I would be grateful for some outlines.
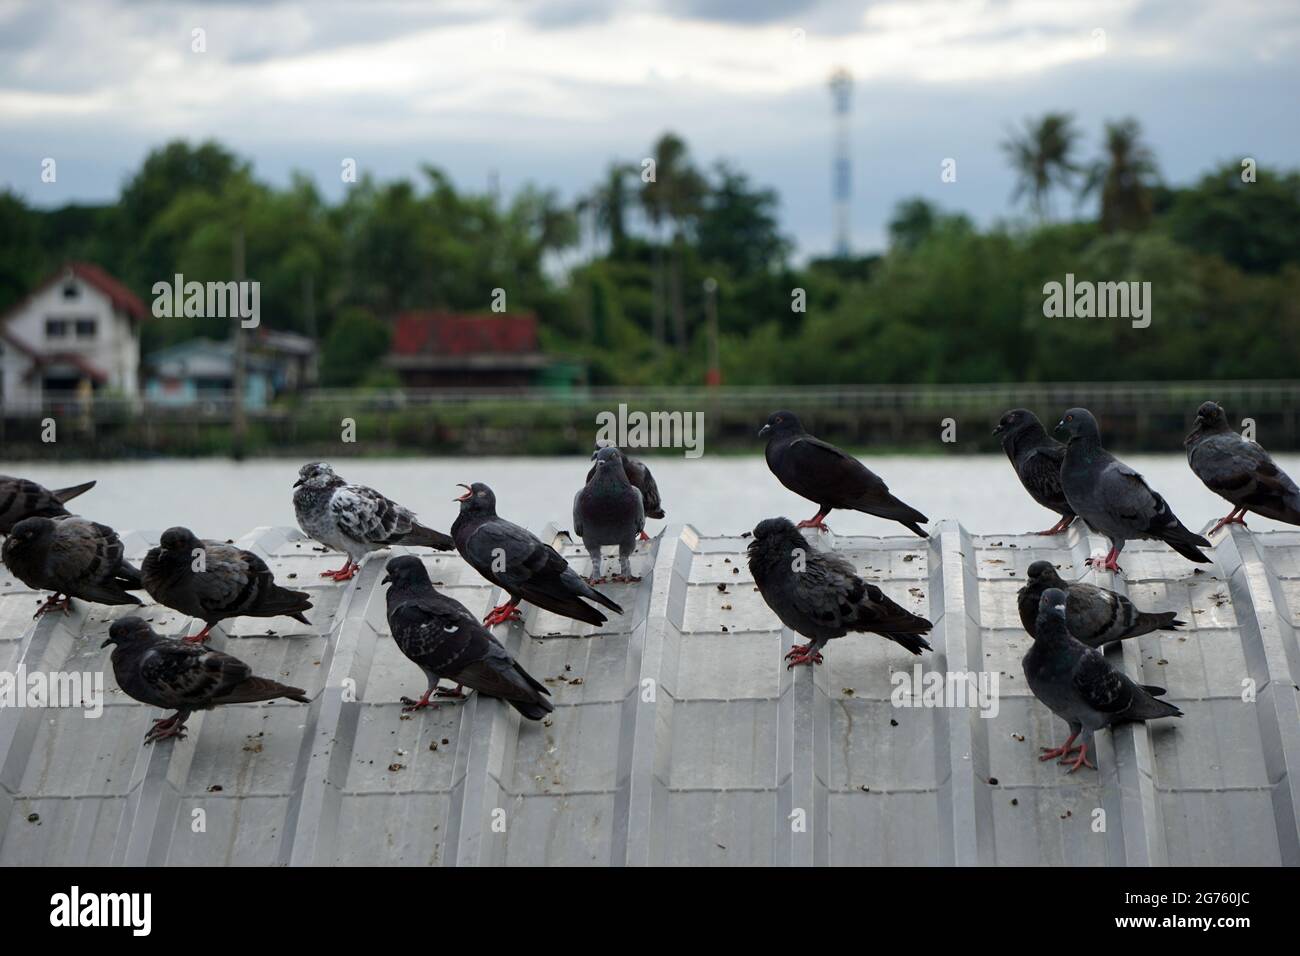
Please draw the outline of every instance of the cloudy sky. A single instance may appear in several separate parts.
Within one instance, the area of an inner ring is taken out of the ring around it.
[[[587,188],[613,158],[638,161],[666,128],[683,135],[699,163],[727,158],[781,195],[783,223],[805,257],[831,246],[831,112],[826,80],[837,65],[852,71],[853,237],[857,249],[880,247],[889,210],[899,198],[921,194],[985,222],[1007,214],[1013,180],[998,146],[1015,123],[1050,109],[1072,110],[1086,134],[1085,153],[1099,149],[1102,122],[1130,114],[1141,121],[1167,181],[1186,182],[1216,162],[1253,155],[1261,165],[1300,166],[1300,6],[1292,0],[1106,0],[1084,3],[1019,0],[621,0],[430,0],[426,2],[149,2],[145,0],[0,0],[0,183],[37,205],[109,200],[149,149],[169,139],[215,137],[252,161],[260,177],[282,184],[293,170],[307,171],[332,198],[341,194],[340,161],[346,156],[381,178],[410,175],[425,161],[444,167],[463,187],[483,188],[494,170],[507,193],[530,179],[570,197]],[[58,182],[41,183],[42,158],[58,160]],[[957,182],[940,182],[941,163],[956,158]],[[202,30],[207,50],[194,53],[195,30]]]

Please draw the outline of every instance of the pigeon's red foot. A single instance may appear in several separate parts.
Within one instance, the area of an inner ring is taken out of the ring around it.
[[[807,519],[799,522],[796,527],[801,529],[806,528],[815,528],[824,533],[832,530],[824,522],[824,515],[819,515],[812,519]]]
[[[1213,535],[1228,524],[1236,523],[1246,527],[1246,523],[1244,516],[1246,512],[1246,508],[1236,508],[1226,516],[1218,521],[1213,528],[1209,531],[1207,536]]]
[[[438,709],[439,705],[429,700],[431,692],[426,690],[426,693],[417,701],[405,696],[400,698],[400,702],[404,705],[402,709],[403,713],[412,713],[427,708]]]
[[[33,620],[37,619],[46,613],[52,610],[60,610],[65,613],[69,613],[71,609],[69,596],[60,597],[60,593],[55,593],[48,598],[37,610],[33,616]]]
[[[615,583],[640,583],[642,579],[640,576],[630,575],[623,575],[622,574],[611,576],[610,580]]]
[[[785,659],[789,661],[788,670],[798,665],[804,665],[823,664],[823,658],[821,653],[814,650],[813,645],[809,643],[804,645],[796,645],[785,655]]]
[[[1118,555],[1118,551],[1112,548],[1101,561],[1092,556],[1085,560],[1085,565],[1102,570],[1106,570],[1118,573],[1122,573],[1122,569],[1117,561]]]
[[[1083,765],[1095,770],[1097,768],[1087,758],[1087,744],[1080,748],[1079,756],[1070,764],[1069,774],[1078,770]],[[1060,762],[1065,763],[1068,757]]]
[[[594,586],[604,584],[608,581],[604,576],[597,577],[593,577],[586,578],[588,585]]]
[[[651,540],[649,536],[642,530],[639,534],[639,541],[647,542]]]
[[[186,735],[184,722],[179,713],[169,718],[163,718],[155,722],[143,739],[146,744],[169,738],[184,739]]]
[[[439,686],[434,692],[434,696],[438,697],[456,699],[464,699],[468,696],[463,692],[463,684],[459,684],[453,689],[447,689]]]
[[[209,639],[211,630],[214,625],[209,624],[202,629],[198,634],[193,635],[182,638],[182,643],[193,644],[201,644],[205,642]]]
[[[1046,761],[1054,759],[1067,757],[1071,753],[1082,748],[1081,747],[1072,745],[1075,738],[1073,735],[1060,747],[1054,748],[1041,748],[1043,752],[1039,757],[1040,761]]]
[[[353,563],[350,558],[342,568],[336,570],[321,572],[320,577],[325,578],[329,578],[337,582],[345,582],[350,580],[358,573],[360,565]]]
[[[1036,533],[1039,535],[1054,535],[1065,532],[1073,521],[1073,517],[1067,518],[1063,518],[1050,528]]]
[[[509,602],[492,609],[484,619],[485,626],[493,627],[511,620],[522,620],[522,616],[518,609],[516,602]]]

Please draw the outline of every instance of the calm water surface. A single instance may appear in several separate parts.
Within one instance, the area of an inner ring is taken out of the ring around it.
[[[124,530],[157,530],[184,523],[203,537],[236,538],[258,526],[295,526],[291,495],[299,461],[259,460],[239,464],[213,459],[116,463],[0,462],[0,473],[27,477],[54,488],[96,478],[100,484],[76,502],[78,512]],[[346,479],[373,486],[416,511],[427,524],[445,530],[457,514],[457,482],[485,481],[497,493],[499,513],[538,532],[549,520],[564,528],[570,527],[572,499],[590,466],[586,457],[567,458],[339,459],[335,467]],[[1024,493],[1004,456],[949,457],[881,456],[863,458],[900,497],[935,520],[956,517],[972,532],[990,534],[1042,530],[1056,519]],[[768,471],[760,451],[751,457],[647,458],[663,495],[668,522],[689,522],[706,534],[747,531],[763,518],[781,514],[796,519],[812,517],[816,507],[783,488]],[[1144,474],[1188,526],[1196,530],[1227,513],[1229,505],[1206,489],[1188,468],[1183,455],[1127,455],[1125,460]],[[828,521],[838,534],[907,534],[898,524],[851,512],[834,512]],[[1300,476],[1300,455],[1281,455],[1275,460],[1293,476]],[[1265,530],[1287,526],[1252,515],[1250,527]],[[650,521],[649,531],[656,533],[666,522]]]

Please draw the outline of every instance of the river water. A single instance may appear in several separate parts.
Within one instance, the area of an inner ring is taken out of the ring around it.
[[[258,526],[295,526],[291,495],[300,461],[265,459],[238,463],[216,459],[114,463],[0,462],[0,473],[30,478],[50,487],[60,487],[95,478],[100,484],[75,502],[73,510],[119,529],[149,531],[183,523],[204,538],[237,538]],[[570,528],[573,496],[583,482],[590,461],[581,456],[570,458],[417,458],[336,460],[336,470],[348,480],[368,484],[416,511],[425,523],[445,531],[457,513],[458,482],[484,481],[496,491],[499,514],[539,532],[548,522]],[[1005,456],[927,456],[863,456],[897,495],[932,519],[957,518],[970,532],[993,534],[1042,530],[1056,519],[1022,490]],[[692,460],[664,456],[647,459],[660,487],[669,522],[687,522],[707,534],[747,531],[763,518],[780,514],[796,519],[812,517],[817,508],[783,488],[769,472],[761,453],[750,456],[707,456]],[[1170,503],[1176,514],[1194,531],[1227,513],[1229,505],[1202,485],[1180,454],[1125,456]],[[858,513],[833,512],[828,521],[837,534],[907,535],[898,524]],[[1276,462],[1293,476],[1300,476],[1300,455],[1279,455]],[[1263,531],[1287,526],[1251,515],[1250,526]],[[650,521],[648,530],[655,534],[665,522]]]

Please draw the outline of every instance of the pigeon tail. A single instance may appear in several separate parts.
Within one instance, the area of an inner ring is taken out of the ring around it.
[[[310,703],[305,690],[283,684],[267,678],[257,677],[250,677],[239,684],[227,694],[213,701],[213,703],[221,704],[259,702],[283,697],[301,703]]]
[[[52,493],[61,503],[65,503],[70,500],[92,489],[97,483],[95,479],[81,484],[53,491]]]
[[[861,501],[851,506],[857,510],[901,523],[919,537],[928,538],[928,534],[919,526],[929,521],[927,516],[893,496],[889,496],[886,500]]]
[[[1186,622],[1176,618],[1176,612],[1142,612],[1139,617],[1139,623],[1144,626],[1149,624],[1149,630],[1175,630],[1186,625]]]
[[[1211,547],[1210,543],[1198,535],[1193,535],[1184,528],[1181,532],[1188,537],[1169,535],[1163,535],[1159,538],[1166,543],[1178,553],[1189,560],[1198,563],[1212,563],[1212,559],[1200,551],[1199,547]]]
[[[931,645],[919,634],[902,634],[891,633],[883,635],[915,655],[919,655],[924,651],[932,650]]]
[[[302,612],[313,608],[309,593],[275,586],[255,607],[240,613],[259,617],[288,616],[310,625],[310,621],[303,616]]]
[[[443,551],[455,550],[455,541],[451,536],[416,523],[413,527],[411,532],[400,540],[400,544],[407,546],[427,547]]]
[[[1139,697],[1124,715],[1125,719],[1140,720],[1147,720],[1165,717],[1182,717],[1183,713],[1178,707],[1166,701],[1156,699],[1166,692],[1164,688],[1153,686],[1141,685],[1142,689],[1150,696],[1144,698]]]

